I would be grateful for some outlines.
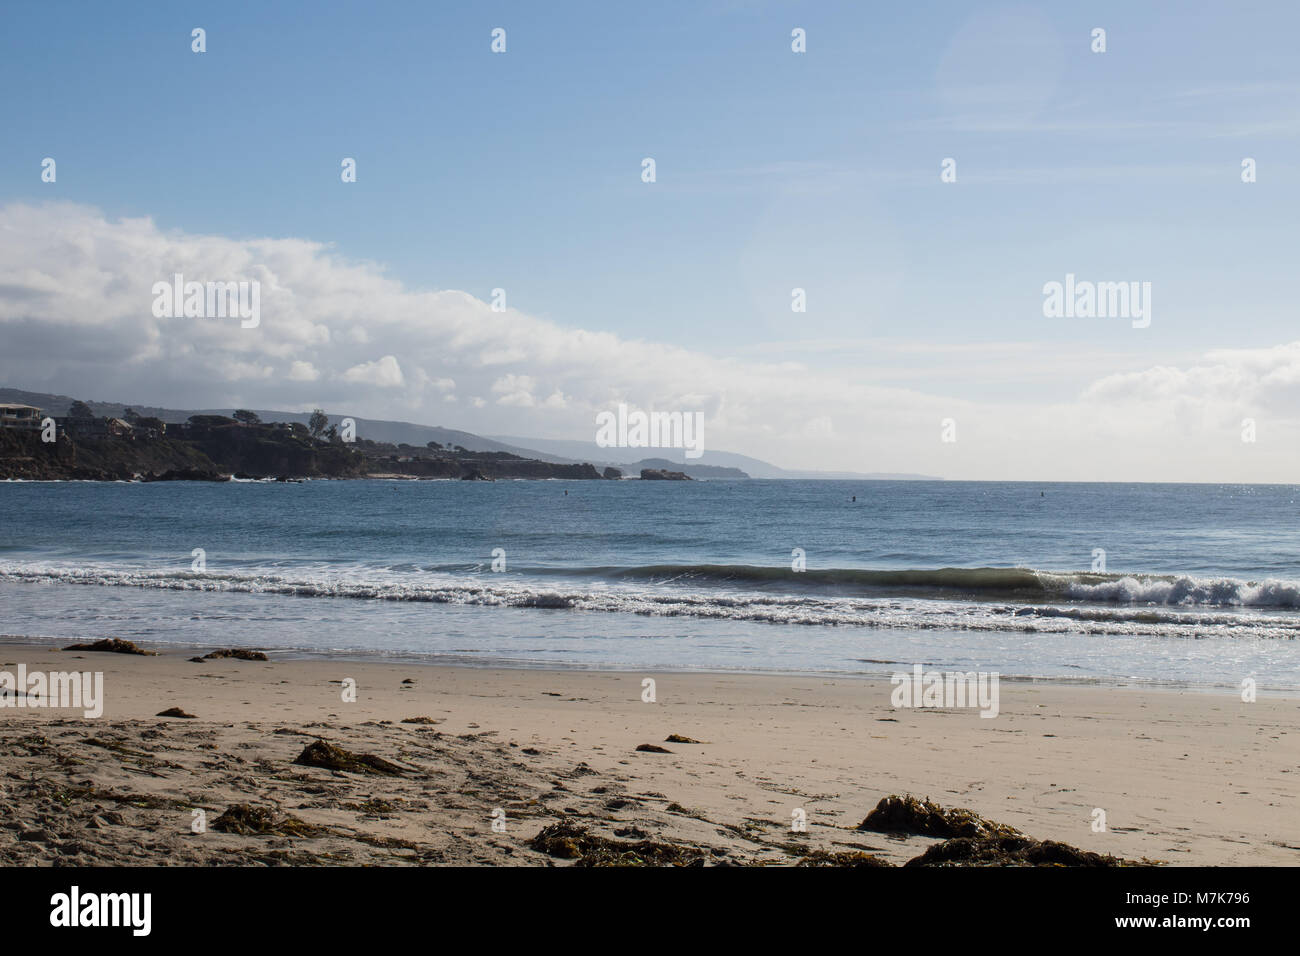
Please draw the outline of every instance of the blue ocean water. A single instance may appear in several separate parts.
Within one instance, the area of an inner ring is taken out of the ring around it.
[[[1300,486],[846,481],[525,481],[370,481],[284,483],[0,483],[0,634],[51,639],[113,636],[184,644],[257,646],[323,654],[382,655],[482,664],[874,674],[912,664],[992,670],[1008,676],[1233,686],[1250,676],[1264,689],[1300,689]],[[196,572],[194,549],[202,549],[205,566]]]

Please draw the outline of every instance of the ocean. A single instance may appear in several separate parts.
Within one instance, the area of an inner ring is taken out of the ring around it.
[[[252,646],[304,655],[372,656],[474,665],[881,675],[912,667],[996,671],[1003,677],[1229,688],[1251,677],[1264,692],[1300,690],[1300,486],[899,481],[367,481],[286,483],[0,483],[0,631],[7,640],[124,639],[203,646]]]

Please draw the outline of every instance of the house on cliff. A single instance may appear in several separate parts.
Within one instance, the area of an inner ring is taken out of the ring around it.
[[[40,430],[42,417],[42,409],[34,406],[19,404],[0,404],[0,427],[21,430]]]
[[[104,439],[108,438],[133,439],[136,431],[133,425],[119,418],[60,417],[55,419],[56,425],[60,431],[69,434],[75,439]]]

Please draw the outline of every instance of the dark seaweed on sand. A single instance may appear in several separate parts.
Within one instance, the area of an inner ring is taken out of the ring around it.
[[[827,851],[819,849],[809,852],[800,859],[796,866],[801,867],[891,867],[894,865],[874,855],[863,851]]]
[[[374,755],[354,753],[327,743],[322,740],[317,740],[306,747],[294,762],[296,764],[357,773],[397,776],[406,772],[405,768]]]
[[[935,866],[1042,866],[1105,867],[1150,865],[1149,861],[1136,862],[1082,850],[1064,843],[1034,840],[1008,825],[990,821],[967,809],[943,807],[928,800],[921,801],[912,796],[891,795],[881,800],[857,829],[881,832],[914,834],[948,838],[903,865],[912,867]]]
[[[212,823],[211,828],[217,831],[242,835],[264,835],[317,836],[327,832],[325,828],[314,825],[288,814],[280,816],[273,809],[245,804],[236,804],[228,807],[226,811]]]
[[[528,842],[532,848],[557,858],[572,860],[579,866],[702,866],[707,853],[700,848],[645,839],[634,842],[616,840],[591,834],[584,828],[566,821],[547,826]]]
[[[94,651],[120,653],[147,656],[157,656],[155,652],[142,649],[130,641],[113,638],[111,639],[103,639],[90,643],[74,644],[63,649],[67,651]]]
[[[196,715],[191,714],[178,707],[171,707],[154,715],[160,717],[169,717],[191,719],[196,719]]]
[[[213,651],[203,656],[202,660],[224,659],[229,658],[248,661],[258,661],[265,662],[270,660],[265,653],[241,648]]]
[[[1023,836],[1005,836],[981,839],[961,838],[951,839],[931,847],[922,855],[908,861],[905,865],[911,867],[936,866],[1037,866],[1112,867],[1142,865],[1115,857],[1082,850],[1067,844],[1051,841],[1039,841]]]
[[[960,808],[945,808],[928,800],[922,801],[910,795],[903,797],[891,795],[882,799],[857,828],[861,830],[889,833],[901,833],[950,838],[978,838],[1020,836],[1020,832],[1013,827],[984,819],[972,810]]]

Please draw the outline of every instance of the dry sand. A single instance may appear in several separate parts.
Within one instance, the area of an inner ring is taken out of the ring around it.
[[[691,844],[717,862],[797,862],[809,849],[866,850],[894,863],[906,862],[937,841],[855,830],[868,811],[886,794],[915,794],[1087,850],[1177,865],[1293,865],[1300,861],[1300,700],[1144,689],[1002,681],[1000,716],[986,720],[973,710],[894,710],[886,680],[485,669],[335,660],[189,661],[196,652],[167,649],[152,657],[0,644],[0,669],[103,671],[106,697],[104,717],[91,721],[66,711],[0,709],[0,862],[7,864],[493,863],[545,865],[559,862],[526,844],[543,826],[568,819],[600,835]],[[317,738],[352,751],[374,754],[407,769],[397,777],[298,766],[293,760]],[[321,829],[297,835],[220,833],[211,824],[236,803],[263,807]],[[656,679],[657,703],[642,702],[644,677]],[[357,702],[343,702],[341,680],[356,680]],[[196,715],[193,720],[154,716],[172,706]],[[191,832],[195,808],[206,812],[207,832]],[[791,833],[792,813],[806,813],[807,833]],[[1093,832],[1094,808],[1106,811],[1106,832]],[[665,743],[671,733],[697,739],[699,744]],[[505,832],[493,832],[493,812],[504,812]],[[642,743],[663,746],[672,753],[637,752]]]

